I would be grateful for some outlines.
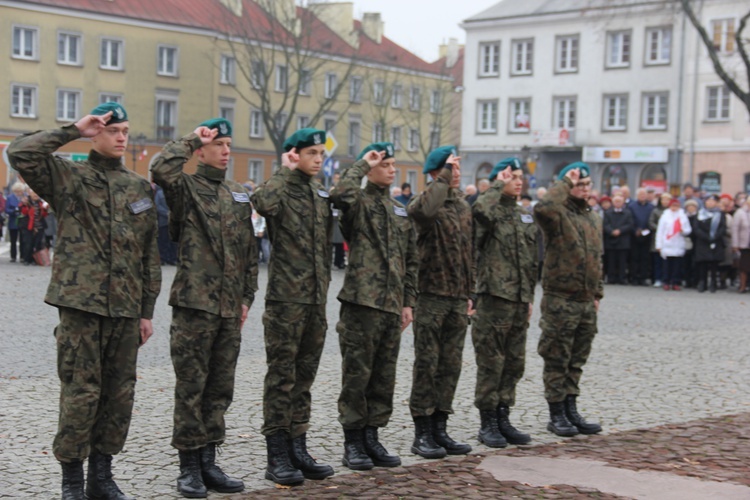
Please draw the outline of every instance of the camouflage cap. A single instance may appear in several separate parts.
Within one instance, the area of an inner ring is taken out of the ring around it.
[[[504,171],[507,167],[511,167],[511,171],[520,170],[522,165],[522,161],[516,157],[509,157],[504,159],[497,163],[491,172],[489,176],[489,180],[495,179],[499,172]]]
[[[358,160],[362,159],[369,151],[374,151],[379,152],[384,151],[385,155],[382,159],[386,159],[394,157],[394,145],[390,142],[379,142],[377,143],[373,143],[364,148],[358,156],[357,159]]]
[[[227,119],[223,118],[213,118],[200,123],[199,127],[200,126],[204,126],[210,129],[215,129],[219,132],[216,137],[217,139],[223,137],[232,137],[232,124]]]
[[[558,175],[558,180],[562,180],[568,172],[574,169],[580,169],[580,178],[586,178],[590,177],[590,167],[586,163],[582,162],[574,162],[564,167]]]
[[[445,146],[439,147],[430,152],[423,167],[423,174],[426,174],[430,172],[444,167],[447,159],[449,158],[451,154],[458,155],[455,146],[449,145]]]
[[[112,111],[112,115],[107,124],[114,124],[128,121],[127,113],[125,109],[121,104],[114,102],[107,102],[101,104],[93,109],[90,113],[91,115],[102,116]]]
[[[311,128],[304,128],[297,131],[284,141],[283,145],[283,149],[287,152],[294,148],[298,150],[308,147],[324,144],[326,143],[326,132],[323,130]]]

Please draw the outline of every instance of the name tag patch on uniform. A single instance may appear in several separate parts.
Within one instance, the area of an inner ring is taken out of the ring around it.
[[[242,203],[249,203],[250,201],[249,196],[247,193],[241,192],[232,192],[232,195],[235,202]]]
[[[521,214],[521,221],[524,223],[533,223],[534,221],[533,216],[529,214]]]
[[[323,198],[329,198],[329,194],[327,191],[323,190],[318,190],[318,195]]]
[[[394,206],[394,211],[395,215],[403,217],[407,217],[407,212],[405,208],[397,206]]]
[[[140,200],[132,203],[128,204],[130,211],[134,214],[138,214],[143,212],[153,207],[153,201],[149,198],[144,198]]]

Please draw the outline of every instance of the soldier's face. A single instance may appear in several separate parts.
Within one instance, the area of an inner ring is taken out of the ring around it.
[[[113,158],[120,158],[124,156],[127,147],[129,130],[129,122],[120,122],[122,123],[111,124],[107,125],[102,131],[91,139],[94,150],[106,157]]]
[[[395,158],[389,158],[382,161],[367,173],[369,181],[381,187],[386,187],[391,185],[395,178]]]
[[[579,180],[570,191],[570,195],[575,198],[587,200],[590,196],[592,187],[592,183],[590,178],[579,179]]]
[[[325,152],[325,145],[314,145],[316,146],[311,146],[298,150],[299,160],[297,168],[309,176],[313,176],[317,175],[321,168],[324,160]]]
[[[229,137],[221,137],[198,149],[197,153],[200,160],[205,164],[218,169],[226,169],[230,160],[232,139]]]
[[[522,170],[515,170],[511,172],[512,178],[506,183],[503,189],[503,193],[510,196],[516,197],[520,195],[523,187],[523,174]]]

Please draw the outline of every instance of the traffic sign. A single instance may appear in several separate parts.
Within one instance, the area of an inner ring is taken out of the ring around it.
[[[331,157],[337,148],[338,144],[336,140],[333,135],[329,132],[327,132],[326,135],[327,136],[325,144],[325,151],[328,157]]]
[[[333,158],[329,157],[324,160],[323,167],[323,172],[325,177],[331,177],[333,176],[334,168],[334,162]]]

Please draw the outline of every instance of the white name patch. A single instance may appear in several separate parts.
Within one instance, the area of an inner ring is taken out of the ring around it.
[[[235,202],[242,203],[249,203],[250,201],[249,196],[247,193],[241,192],[232,192],[232,195]]]
[[[533,223],[534,221],[533,216],[529,214],[521,214],[521,221],[524,223]]]
[[[395,215],[403,217],[407,217],[407,212],[405,208],[397,206],[394,206],[394,211]]]

